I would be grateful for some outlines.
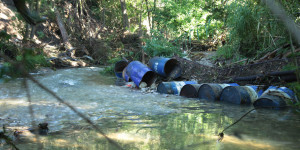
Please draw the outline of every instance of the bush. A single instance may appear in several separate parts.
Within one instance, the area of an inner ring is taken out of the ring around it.
[[[12,37],[4,31],[0,31],[0,53],[4,54],[10,58],[10,61],[13,61],[13,64],[12,64],[6,60],[2,60],[5,62],[4,63],[0,68],[0,79],[4,76],[18,77],[22,75],[22,72],[20,72],[21,70],[17,67],[20,67],[21,64],[27,71],[31,71],[39,67],[44,66],[49,66],[49,64],[45,58],[42,52],[42,49],[24,48],[23,49],[17,46],[13,43],[9,41]]]
[[[225,24],[228,29],[229,34],[226,41],[226,48],[220,48],[219,51],[225,51],[218,54],[224,54],[223,57],[227,58],[232,57],[236,55],[241,55],[247,57],[260,57],[266,53],[274,50],[279,47],[281,47],[289,41],[288,35],[289,35],[287,31],[283,25],[279,20],[275,18],[266,6],[255,1],[236,1],[225,7],[228,13],[228,17]],[[230,54],[226,53],[229,52]]]
[[[143,48],[146,54],[150,56],[150,57],[159,56],[171,57],[175,55],[176,54],[182,56],[183,54],[181,50],[180,51],[180,47],[177,43],[173,43],[169,42],[166,38],[164,38],[163,34],[160,33],[156,31],[154,31],[152,37],[149,39],[147,39],[145,40],[146,44]]]

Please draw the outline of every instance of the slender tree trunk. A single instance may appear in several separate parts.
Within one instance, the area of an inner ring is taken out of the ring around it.
[[[71,44],[70,44],[68,39],[68,35],[63,22],[61,17],[60,16],[59,12],[57,11],[59,10],[55,10],[56,17],[58,26],[59,26],[63,41],[65,48],[66,50],[67,48],[67,50],[72,48]]]
[[[127,12],[126,5],[126,1],[124,0],[120,0],[122,13],[123,19],[123,26],[124,30],[130,29],[129,28],[129,24]]]
[[[39,0],[35,0],[35,14],[36,12],[38,16],[39,15],[40,7],[40,1]],[[33,25],[35,26],[32,26],[30,37],[30,39],[33,39],[34,35],[35,35],[36,29],[38,25]]]
[[[145,0],[146,4],[147,11],[148,15],[149,29],[151,30],[152,28],[151,25],[151,18],[150,20],[151,16],[150,18],[150,12],[148,4],[148,0]],[[150,35],[151,34],[153,33],[150,31]]]
[[[105,8],[103,8],[102,13],[102,26],[105,26],[106,22],[104,21],[106,20],[105,17]]]
[[[141,5],[139,17],[139,37],[141,37],[143,33],[142,30],[142,13],[143,7],[143,3],[142,1]]]
[[[25,34],[24,32],[23,42],[27,41],[27,40],[29,36],[30,24],[27,23],[26,25]]]
[[[152,14],[152,29],[151,27],[152,31],[154,28],[154,19],[155,21],[154,17],[155,18],[153,14],[154,11],[155,13],[156,7],[156,0],[154,0],[154,4]]]

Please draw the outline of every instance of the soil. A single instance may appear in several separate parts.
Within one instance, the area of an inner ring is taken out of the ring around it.
[[[277,72],[282,71],[283,67],[289,64],[294,62],[294,59],[277,59],[267,60],[263,62],[253,64],[243,65],[236,65],[225,67],[218,67],[214,66],[212,67],[205,65],[199,63],[199,62],[182,58],[174,57],[181,62],[182,74],[182,78],[189,80],[195,80],[199,83],[217,83],[236,82],[241,85],[250,84],[255,84],[259,85],[268,84],[271,82],[269,78],[262,79],[258,78],[254,81],[249,82],[241,81],[231,81],[236,77],[244,77],[258,75],[264,75],[268,74],[272,72]],[[285,82],[279,79],[278,83],[272,83],[273,85],[280,84],[284,84]],[[298,65],[300,62],[300,57],[297,57]]]

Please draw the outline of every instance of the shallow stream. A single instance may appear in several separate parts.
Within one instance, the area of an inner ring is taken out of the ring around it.
[[[55,71],[47,70],[32,75],[44,85],[53,91],[60,97],[77,108],[81,112],[87,116],[104,131],[106,135],[118,143],[125,149],[151,149],[155,150],[166,149],[178,150],[205,149],[226,149],[230,150],[237,149],[300,149],[300,115],[293,110],[257,110],[252,112],[236,125],[226,131],[222,142],[217,142],[219,132],[239,118],[253,106],[242,106],[216,102],[208,102],[204,100],[190,99],[172,95],[164,95],[156,93],[145,93],[139,90],[114,85],[115,78],[104,76],[99,73],[102,68],[86,68],[64,69]],[[29,81],[29,85],[32,98],[36,123],[48,122],[50,130],[48,136],[40,136],[40,140],[44,149],[85,149],[98,150],[117,149],[75,113],[33,83]],[[31,127],[31,122],[25,90],[22,83],[23,79],[17,79],[4,83],[0,83],[0,125],[8,128],[7,134],[14,139],[17,147],[27,150],[37,148],[37,140],[27,129]],[[16,129],[23,131],[19,138],[15,138],[11,133]],[[0,140],[0,149],[6,149],[10,147]]]

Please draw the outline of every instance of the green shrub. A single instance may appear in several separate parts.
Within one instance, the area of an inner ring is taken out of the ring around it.
[[[7,56],[10,60],[9,61],[4,59],[3,58],[4,63],[1,67],[0,72],[0,79],[4,76],[18,77],[22,75],[22,73],[20,69],[19,68],[20,66],[24,67],[28,72],[32,71],[37,68],[43,66],[49,66],[48,62],[45,58],[42,52],[42,49],[26,48],[21,48],[17,46],[13,43],[9,41],[12,37],[4,31],[0,31],[0,53]],[[13,64],[9,63],[13,61]]]
[[[180,51],[180,46],[175,43],[173,43],[169,42],[166,38],[164,38],[163,34],[159,33],[160,32],[154,31],[152,36],[151,39],[146,39],[145,41],[146,45],[143,48],[146,54],[150,56],[151,57],[157,56],[161,56],[170,57],[175,55],[176,54],[182,56],[183,54],[181,50]]]
[[[288,32],[280,21],[272,15],[272,14],[267,7],[259,2],[252,0],[248,1],[236,1],[227,6],[226,9],[228,15],[225,24],[228,29],[229,33],[226,40],[226,44],[225,48],[217,49],[220,51],[225,51],[223,52],[218,52],[222,56],[226,58],[232,57],[236,55],[241,55],[247,57],[254,57],[258,58],[261,57],[268,52],[274,50],[279,47],[281,47],[289,41]],[[230,54],[226,53],[229,52]]]

